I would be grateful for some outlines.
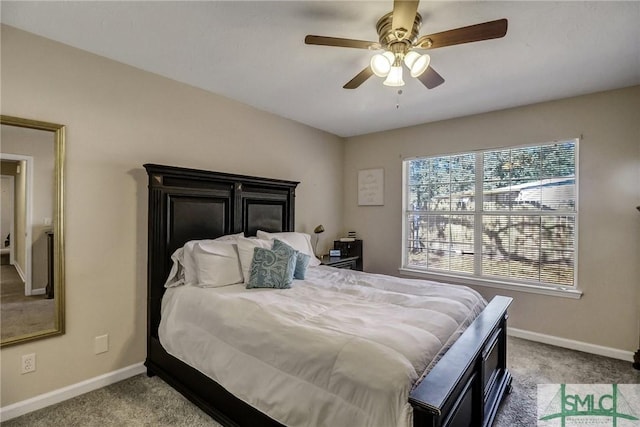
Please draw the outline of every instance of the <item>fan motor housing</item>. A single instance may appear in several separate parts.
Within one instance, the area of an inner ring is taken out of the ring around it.
[[[389,12],[380,18],[376,25],[377,32],[379,36],[379,42],[384,49],[396,43],[403,43],[410,47],[417,41],[420,27],[422,22],[422,18],[420,14],[416,13],[413,26],[409,35],[401,30],[393,29],[392,25],[393,19],[393,12]]]

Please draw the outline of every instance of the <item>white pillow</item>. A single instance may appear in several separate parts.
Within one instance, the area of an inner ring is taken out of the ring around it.
[[[215,239],[193,240],[184,244],[181,256],[177,256],[178,261],[182,264],[182,273],[184,277],[184,284],[191,285],[197,284],[198,279],[197,274],[197,270],[193,253],[195,245],[206,245],[211,242],[225,242],[228,244],[235,243],[237,239],[244,236],[244,233],[240,233],[221,236]],[[172,258],[177,254],[179,250],[177,250]]]
[[[197,271],[196,267],[193,253],[195,245],[202,241],[194,240],[186,243],[183,247],[183,252],[181,260],[184,274],[184,284],[189,285],[197,283]],[[204,242],[214,240],[205,240]]]
[[[173,262],[172,267],[169,274],[164,286],[167,288],[179,286],[184,284],[185,279],[184,274],[183,262],[184,256],[183,257],[184,248],[179,248],[172,254],[171,259]]]
[[[254,252],[254,248],[258,247],[268,249],[272,249],[273,241],[269,240],[264,240],[252,238],[237,238],[237,248],[241,266],[244,283],[248,283],[250,278],[251,265],[252,263]]]
[[[204,287],[220,287],[242,282],[243,278],[236,246],[236,244],[226,241],[209,241],[204,243],[200,242],[195,245],[193,249],[193,258],[195,262],[197,277],[197,286]]]
[[[310,267],[320,265],[320,261],[315,256],[311,242],[311,238],[309,234],[297,232],[285,232],[271,233],[259,230],[256,234],[259,239],[270,240],[277,239],[282,241],[300,252],[310,256],[311,258],[309,262]]]
[[[225,235],[219,237],[213,240],[216,241],[231,241],[235,243],[238,238],[243,237],[244,237],[244,232],[240,232],[240,233]]]

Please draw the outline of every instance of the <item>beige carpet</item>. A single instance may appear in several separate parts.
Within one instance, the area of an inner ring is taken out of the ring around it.
[[[179,427],[219,427],[217,423],[157,377],[148,378],[144,375],[139,375],[118,383],[9,421],[1,425],[7,427],[42,427],[57,426],[102,427],[172,426]],[[631,363],[514,338],[509,339],[509,367],[514,378],[513,391],[505,400],[500,409],[494,427],[527,427],[536,425],[537,401],[537,384],[562,383],[640,383],[640,371],[632,369]]]
[[[13,265],[0,265],[0,336],[2,340],[9,338],[44,330],[54,329],[54,313],[55,307],[53,299],[46,299],[44,295],[24,296],[24,284]]]

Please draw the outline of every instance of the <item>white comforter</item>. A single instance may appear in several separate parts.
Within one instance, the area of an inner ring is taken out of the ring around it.
[[[242,284],[216,288],[185,286],[167,289],[164,297],[159,335],[161,343],[168,352],[215,380],[233,394],[281,423],[290,426],[411,426],[412,412],[407,400],[410,390],[441,352],[449,346],[486,305],[481,296],[469,288],[419,280],[403,279],[320,266],[307,269],[307,280],[295,280],[291,289],[246,289]]]

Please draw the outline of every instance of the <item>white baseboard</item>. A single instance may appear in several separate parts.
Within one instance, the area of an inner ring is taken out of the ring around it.
[[[15,268],[18,274],[23,282],[26,282],[26,276],[25,274],[18,263],[13,263],[15,264],[12,264]]]
[[[4,422],[17,417],[34,411],[72,398],[86,393],[115,383],[147,371],[143,363],[139,363],[105,374],[65,387],[22,401],[0,408],[0,421]]]
[[[633,352],[593,344],[564,338],[529,331],[515,328],[507,327],[507,335],[528,340],[584,352],[608,357],[626,361],[633,362]]]
[[[34,295],[44,295],[46,291],[46,288],[39,288],[35,289],[32,289],[31,293],[32,297]]]

